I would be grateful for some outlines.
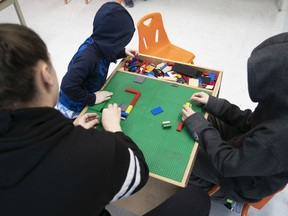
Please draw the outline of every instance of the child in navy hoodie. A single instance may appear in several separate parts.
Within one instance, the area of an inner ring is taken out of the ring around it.
[[[133,20],[131,16],[125,8],[116,2],[107,2],[100,7],[95,16],[93,24],[93,32],[91,36],[85,40],[71,60],[68,66],[68,70],[61,82],[59,97],[56,108],[62,112],[65,117],[72,119],[76,118],[86,105],[92,106],[92,105],[101,103],[110,99],[113,93],[106,91],[100,91],[106,80],[109,66],[111,62],[115,63],[117,59],[123,58],[128,55],[133,57],[137,52],[133,50],[126,49],[125,47],[132,39],[135,29]]]

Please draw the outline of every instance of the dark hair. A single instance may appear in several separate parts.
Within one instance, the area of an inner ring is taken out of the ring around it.
[[[0,108],[12,108],[20,104],[24,104],[33,100],[36,95],[36,90],[34,77],[35,75],[35,67],[40,59],[50,64],[49,56],[47,48],[42,39],[32,30],[27,27],[15,24],[0,24]]]

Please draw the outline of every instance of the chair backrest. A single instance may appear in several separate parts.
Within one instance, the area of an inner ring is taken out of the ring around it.
[[[144,16],[138,21],[137,25],[139,40],[139,52],[143,54],[147,54],[150,55],[156,52],[153,52],[158,50],[156,49],[162,48],[167,45],[171,44],[169,40],[165,30],[164,27],[161,14],[158,12],[154,12]]]

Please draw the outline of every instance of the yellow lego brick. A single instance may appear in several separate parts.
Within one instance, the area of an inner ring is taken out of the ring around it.
[[[125,112],[129,114],[131,111],[133,107],[132,105],[129,105],[126,110]]]
[[[146,68],[146,72],[150,72],[156,67],[154,67],[150,65],[149,64]]]

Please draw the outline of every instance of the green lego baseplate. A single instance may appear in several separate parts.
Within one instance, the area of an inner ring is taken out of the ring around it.
[[[143,152],[149,167],[151,173],[179,182],[183,182],[183,177],[194,146],[194,141],[185,126],[180,132],[176,131],[177,126],[181,120],[181,110],[183,105],[188,102],[192,94],[203,90],[199,89],[195,89],[182,85],[177,85],[167,82],[160,81],[159,79],[151,79],[147,77],[143,83],[134,82],[136,74],[131,74],[119,71],[116,71],[107,82],[103,90],[109,91],[113,92],[113,96],[108,102],[88,107],[87,112],[97,112],[101,116],[101,112],[103,108],[107,107],[109,103],[126,104],[128,106],[136,94],[124,91],[127,87],[139,91],[141,95],[126,119],[121,121],[121,126],[124,133],[133,139]],[[197,103],[192,102],[193,111],[204,113],[201,107]],[[159,106],[164,110],[156,116],[152,114],[151,110]],[[162,121],[171,121],[171,128],[162,128]],[[98,124],[97,129],[103,130],[102,126]]]

